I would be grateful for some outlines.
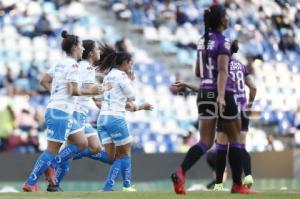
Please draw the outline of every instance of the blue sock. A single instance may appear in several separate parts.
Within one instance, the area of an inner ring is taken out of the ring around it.
[[[29,185],[33,185],[37,183],[38,178],[45,172],[51,163],[51,162],[55,157],[56,156],[52,153],[46,150],[39,156],[31,173],[29,177],[26,181]]]
[[[110,168],[109,173],[106,180],[103,190],[104,191],[112,191],[112,188],[118,178],[119,174],[120,174],[121,166],[121,159],[118,159],[114,161],[114,162]]]
[[[110,160],[109,159],[108,154],[104,151],[101,150],[101,151],[96,154],[87,156],[92,159],[101,161],[102,162],[107,164],[111,164]]]
[[[65,161],[58,165],[58,167],[56,169],[55,176],[55,180],[57,184],[58,185],[59,185],[61,181],[62,181],[64,177],[68,172],[70,168],[71,162],[73,162],[69,159],[70,160]]]
[[[94,160],[98,160],[102,162],[107,164],[111,164],[111,161],[110,163],[109,158],[106,152],[101,150],[101,151],[95,154],[93,154],[90,148],[85,148],[85,149],[74,156],[74,160],[81,159],[83,157],[88,157]]]
[[[92,155],[92,150],[91,152],[90,148],[86,148],[74,156],[74,160],[77,160],[82,158],[83,157],[90,157],[88,156]]]
[[[131,186],[131,157],[124,157],[122,158],[121,159],[121,173],[123,181],[123,185],[126,189],[127,188]]]
[[[73,144],[69,144],[71,145],[67,145],[57,156],[56,155],[53,161],[51,162],[51,166],[56,169],[58,165],[72,158],[78,153],[80,152],[80,148],[77,146]]]

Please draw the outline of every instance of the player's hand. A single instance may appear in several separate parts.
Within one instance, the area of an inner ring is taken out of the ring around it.
[[[129,79],[132,81],[136,80],[135,79],[135,75],[133,71],[131,70],[128,74]]]
[[[135,75],[133,69],[129,69],[131,70],[126,70],[125,72],[130,80],[133,81],[135,80]]]
[[[153,110],[153,105],[152,105],[148,103],[145,103],[141,105],[141,109],[144,110],[151,110],[149,111]]]
[[[102,85],[102,90],[103,92],[108,91],[112,89],[112,84],[110,83],[106,83]]]
[[[226,110],[225,109],[226,103],[224,97],[218,96],[217,98],[217,102],[216,100],[219,109],[221,114],[222,113]]]
[[[174,86],[178,88],[179,89],[186,88],[188,86],[186,82],[180,81],[177,81],[171,85]]]

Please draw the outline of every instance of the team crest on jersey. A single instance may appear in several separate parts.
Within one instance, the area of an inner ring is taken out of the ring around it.
[[[93,68],[94,67],[91,66],[87,67],[87,70],[93,70]]]
[[[48,129],[47,134],[47,136],[51,136],[50,137],[54,135],[54,131],[50,129]]]
[[[67,124],[67,128],[70,129],[71,128],[73,123],[72,119],[69,119]]]
[[[215,41],[211,40],[209,40],[207,47],[208,50],[212,50],[213,49],[215,45]],[[204,39],[201,39],[198,44],[198,50],[204,50],[205,48],[204,43]]]

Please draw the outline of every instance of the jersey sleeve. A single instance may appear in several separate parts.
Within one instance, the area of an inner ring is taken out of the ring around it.
[[[121,90],[126,97],[129,98],[134,98],[135,96],[134,89],[131,83],[131,81],[128,77],[127,74],[123,73],[119,80],[119,83]]]
[[[80,82],[78,81],[79,79],[79,68],[77,64],[73,64],[66,67],[67,68],[66,79],[69,82]]]
[[[231,56],[231,52],[230,50],[231,44],[230,40],[226,38],[222,38],[220,41],[218,48],[218,55],[220,55],[224,54],[229,56],[229,57]]]

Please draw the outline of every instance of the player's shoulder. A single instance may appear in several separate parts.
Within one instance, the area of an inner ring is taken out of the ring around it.
[[[79,67],[79,63],[74,59],[69,57],[65,57],[65,59],[64,57],[61,64],[65,66],[67,68],[71,68],[78,69]]]
[[[222,34],[218,34],[217,37],[218,43],[222,45],[224,45],[225,48],[229,50],[230,50],[231,46],[231,42],[230,38],[229,38]]]
[[[80,70],[84,71],[93,72],[94,71],[94,67],[87,61],[85,60],[81,60],[79,63]]]
[[[233,57],[231,57],[230,62],[233,63],[237,63],[241,64],[241,62],[237,59]]]
[[[81,60],[79,63],[80,67],[85,67],[90,65],[88,61],[84,60]]]
[[[115,68],[111,70],[110,75],[115,77],[118,78],[122,78],[126,76],[127,76],[125,72]]]

